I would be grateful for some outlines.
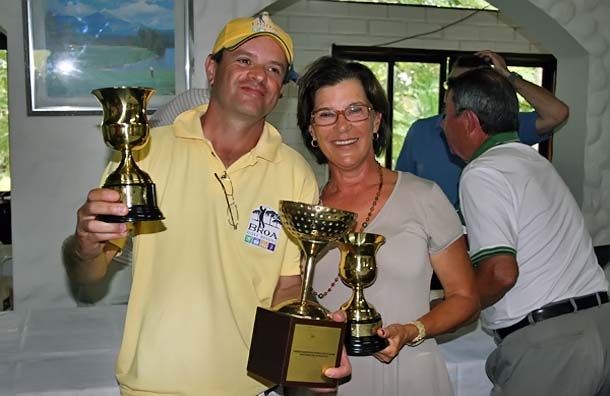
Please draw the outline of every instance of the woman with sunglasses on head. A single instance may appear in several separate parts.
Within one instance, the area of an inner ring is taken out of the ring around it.
[[[452,206],[437,185],[408,173],[396,172],[382,167],[375,159],[384,150],[389,132],[387,122],[389,107],[383,88],[370,70],[361,64],[324,56],[311,64],[299,81],[297,118],[304,142],[320,163],[328,163],[330,176],[320,195],[321,205],[357,212],[359,218],[353,231],[379,234],[387,238],[376,254],[377,279],[365,292],[366,298],[382,316],[385,325],[375,333],[387,341],[388,346],[371,356],[352,356],[352,378],[338,387],[338,395],[373,395],[390,396],[407,395],[444,396],[453,394],[442,355],[433,337],[453,330],[477,317],[479,308],[473,273],[466,249],[461,223]],[[338,310],[351,296],[351,289],[342,283],[337,273],[341,255],[335,245],[317,262],[313,282],[316,298],[330,310]],[[445,289],[445,299],[430,311],[430,280],[434,269]]]

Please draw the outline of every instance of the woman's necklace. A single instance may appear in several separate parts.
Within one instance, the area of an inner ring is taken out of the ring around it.
[[[378,188],[370,208],[367,216],[361,226],[360,232],[363,232],[368,226],[377,203],[379,199],[383,184],[383,175],[381,166],[377,163],[378,168],[379,172],[379,183]],[[314,289],[313,293],[319,298],[322,299],[330,292],[340,279],[339,274],[334,278],[334,279],[329,286],[326,291],[322,292],[316,292]]]
[[[367,216],[361,226],[361,232],[363,232],[364,231],[366,227],[368,227],[370,221],[375,207],[379,199],[383,184],[383,175],[381,166],[377,163],[379,174],[379,185],[371,206],[367,215]]]

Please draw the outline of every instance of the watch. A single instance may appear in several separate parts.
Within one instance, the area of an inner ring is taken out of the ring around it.
[[[514,72],[510,72],[508,76],[506,77],[509,82],[514,85],[515,80],[518,79],[523,79],[521,75],[516,72],[512,71]]]
[[[421,321],[418,320],[407,323],[408,326],[410,324],[415,326],[416,327],[418,331],[418,335],[413,339],[405,344],[409,346],[414,347],[420,345],[424,340],[426,335],[426,331],[425,327]]]

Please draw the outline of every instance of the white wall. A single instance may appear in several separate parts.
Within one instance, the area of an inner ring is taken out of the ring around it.
[[[67,288],[60,256],[61,241],[74,229],[76,209],[83,203],[87,190],[96,185],[108,153],[96,128],[99,117],[27,117],[21,2],[13,0],[0,0],[0,27],[7,33],[9,54],[9,75],[13,224],[13,267],[16,309],[24,309],[30,306],[66,306],[75,304]],[[447,32],[411,41],[407,45],[416,47],[468,49],[491,48],[501,51],[524,51],[550,50],[559,55],[558,94],[571,105],[571,121],[557,136],[555,162],[577,197],[582,197],[585,180],[583,205],[590,227],[599,243],[610,243],[610,233],[606,232],[610,200],[605,199],[610,192],[608,165],[605,154],[610,144],[606,137],[610,123],[606,77],[610,68],[610,56],[607,50],[609,20],[608,1],[582,0],[555,2],[550,0],[520,1],[492,1],[507,11],[500,22],[487,12]],[[363,45],[435,28],[456,19],[463,11],[441,10],[428,11],[415,7],[388,6],[281,0],[274,4],[276,20],[293,34],[297,49],[296,61],[298,71],[317,56],[328,53],[330,42]],[[201,65],[223,23],[233,17],[253,14],[272,1],[254,0],[229,0],[219,1],[195,0],[195,63],[194,86],[205,86]],[[289,87],[272,119],[282,127],[287,141],[302,150],[296,127],[294,87]],[[516,28],[511,20],[526,20],[527,29]],[[596,26],[589,32],[587,21]],[[590,168],[600,165],[601,173]],[[530,22],[528,15],[539,15]],[[573,6],[559,9],[557,4]],[[550,25],[546,32],[541,25]]]
[[[75,209],[83,199],[87,186],[95,184],[97,177],[93,175],[101,170],[105,159],[104,146],[99,144],[100,138],[94,125],[97,119],[88,117],[27,117],[23,36],[22,27],[21,2],[2,0],[0,4],[0,24],[6,33],[8,47],[10,134],[12,182],[13,250],[13,271],[15,295],[18,304],[26,301],[44,305],[70,304],[61,267],[59,247],[67,232],[74,227]]]

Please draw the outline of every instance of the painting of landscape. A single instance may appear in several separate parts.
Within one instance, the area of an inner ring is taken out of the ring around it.
[[[81,105],[83,100],[96,106],[95,99],[90,94],[92,89],[110,86],[142,86],[156,88],[156,95],[175,95],[176,88],[175,4],[174,0],[29,0],[30,24],[30,66],[34,70],[29,74],[34,86],[36,98],[43,106],[45,101],[50,104]]]

